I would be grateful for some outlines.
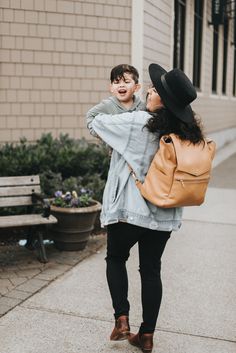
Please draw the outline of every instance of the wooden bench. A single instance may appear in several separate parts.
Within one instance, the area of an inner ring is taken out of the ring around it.
[[[48,201],[43,199],[41,195],[40,180],[38,175],[33,175],[29,176],[0,177],[0,207],[3,208],[14,207],[13,210],[18,206],[26,206],[26,213],[0,216],[0,236],[6,231],[10,229],[18,229],[25,230],[26,236],[22,237],[27,239],[26,247],[31,250],[36,249],[38,254],[39,260],[44,263],[48,261],[47,258],[44,243],[44,235],[47,231],[47,226],[57,222],[57,219],[52,215],[50,215],[50,205]],[[34,207],[41,203],[42,207],[42,214],[35,213]]]

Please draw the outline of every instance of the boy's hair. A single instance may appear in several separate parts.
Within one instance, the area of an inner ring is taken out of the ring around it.
[[[139,78],[139,74],[136,68],[130,65],[126,64],[121,64],[116,66],[111,70],[110,79],[110,80],[112,84],[115,80],[123,78],[124,80],[124,74],[127,73],[131,74],[133,79],[137,85]]]

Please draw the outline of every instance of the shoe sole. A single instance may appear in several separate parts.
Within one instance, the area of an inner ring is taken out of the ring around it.
[[[152,349],[145,349],[140,346],[140,345],[132,343],[130,340],[129,342],[131,345],[136,347],[142,350],[143,353],[152,353]]]
[[[110,337],[111,342],[112,341],[120,341],[127,340],[129,338],[130,334],[130,332],[128,331],[126,332],[120,333],[120,334],[111,339]]]

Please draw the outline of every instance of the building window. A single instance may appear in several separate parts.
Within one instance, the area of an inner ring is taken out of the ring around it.
[[[234,48],[234,61],[233,76],[233,96],[236,96],[236,48]]]
[[[174,56],[173,54],[174,59],[173,66],[182,70],[184,70],[184,61],[185,39],[185,29],[186,7],[186,0],[175,0],[175,10],[174,31]]]
[[[194,38],[193,69],[193,83],[196,88],[200,88],[201,70],[202,47],[202,42],[203,20],[203,7],[204,1],[202,0],[195,0],[194,19]]]
[[[212,72],[212,92],[216,93],[217,91],[217,78],[218,60],[218,44],[219,30],[218,25],[217,25],[213,27],[213,55]]]
[[[223,41],[224,39],[223,48],[223,67],[222,84],[222,93],[225,94],[226,94],[227,78],[227,68],[228,50],[228,27],[229,29],[228,23],[228,19],[225,19],[224,24],[224,32]]]

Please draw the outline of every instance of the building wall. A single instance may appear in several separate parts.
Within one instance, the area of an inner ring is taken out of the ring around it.
[[[145,81],[149,80],[148,75],[147,69],[148,65],[152,62],[156,62],[168,70],[172,64],[172,44],[173,40],[172,36],[173,30],[173,2],[168,0],[164,1],[158,1],[152,0],[150,1],[145,1],[144,10],[144,54],[143,52],[144,60],[144,64],[143,68],[145,73]]]
[[[223,48],[223,26],[220,26],[219,43],[218,72],[218,87],[217,94],[212,94],[211,88],[212,70],[213,26],[209,26],[208,22],[211,18],[211,0],[205,0],[203,24],[202,61],[202,67],[201,88],[198,93],[198,100],[192,104],[193,108],[202,118],[206,133],[220,131],[232,127],[236,127],[236,97],[232,97],[233,79],[233,63],[234,47],[229,44],[228,49],[227,89],[226,95],[222,94]],[[156,62],[163,66],[167,70],[171,69],[173,64],[173,44],[174,22],[174,1],[167,1],[144,0],[144,18],[143,47],[143,66],[144,86],[148,86],[149,79],[147,69],[146,69],[151,62]],[[193,45],[194,23],[194,1],[187,1],[186,12],[185,51],[185,72],[192,80],[193,70]],[[229,42],[233,41],[233,22],[231,19],[230,26]]]
[[[68,133],[74,138],[89,137],[85,122],[85,114],[89,107],[97,103],[108,94],[108,79],[111,67],[119,63],[131,61],[130,43],[131,39],[131,0],[88,0],[84,1],[64,0],[0,0],[0,33],[1,37],[0,52],[1,59],[0,78],[0,142],[11,141],[17,141],[24,136],[30,141],[39,138],[43,132],[52,132],[55,137],[62,133]]]
[[[219,33],[219,44],[218,67],[218,72],[217,93],[213,94],[211,89],[212,75],[212,54],[213,32],[213,26],[208,24],[211,18],[211,1],[205,1],[204,32],[202,63],[202,86],[200,91],[198,94],[199,99],[193,104],[193,108],[202,116],[204,123],[207,132],[216,132],[232,127],[236,127],[236,97],[233,97],[232,93],[233,89],[233,64],[234,47],[230,44],[233,40],[233,20],[230,20],[228,51],[227,84],[226,95],[222,93],[223,56],[223,26],[220,26]],[[191,14],[193,18],[193,8]],[[192,56],[192,52],[190,50],[190,56]]]
[[[145,1],[144,12],[144,68],[151,62],[158,62],[162,66],[168,69],[172,66],[172,50],[173,40],[172,36],[173,32],[173,1],[160,1],[151,0]]]
[[[1,37],[0,48],[1,63],[0,72],[0,142],[15,142],[24,136],[30,141],[36,140],[44,132],[51,132],[55,137],[64,132],[75,138],[91,138],[86,127],[85,115],[88,109],[108,95],[109,76],[112,66],[125,62],[132,64],[138,68],[144,93],[149,80],[147,69],[150,62],[157,62],[168,70],[173,66],[174,0],[41,0],[0,0],[0,33]],[[232,96],[233,64],[233,46],[229,45],[228,61],[227,94],[221,94],[222,67],[223,27],[220,31],[219,67],[218,90],[217,94],[211,93],[213,27],[208,25],[211,11],[211,0],[205,0],[203,45],[202,52],[202,85],[198,95],[199,99],[193,103],[193,108],[202,116],[207,133],[230,131],[236,130],[236,98]],[[193,55],[194,0],[187,2],[185,50],[185,72],[192,79]],[[230,29],[232,39],[233,31],[231,20]]]

